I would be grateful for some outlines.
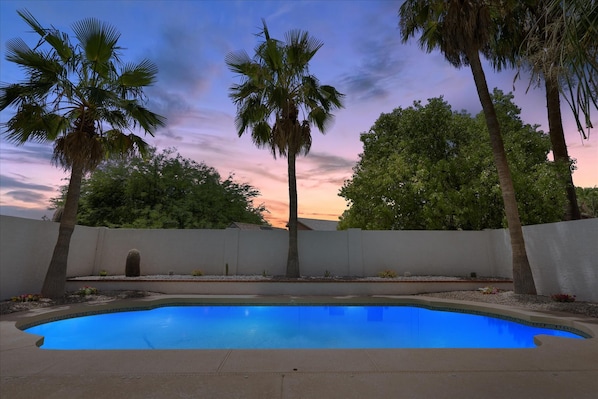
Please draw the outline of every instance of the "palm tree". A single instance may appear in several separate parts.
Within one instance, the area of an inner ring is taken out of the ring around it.
[[[403,42],[408,41],[416,32],[421,31],[420,46],[428,52],[439,49],[450,63],[456,67],[467,65],[471,68],[477,91],[484,113],[490,137],[492,152],[499,179],[511,242],[514,288],[516,293],[525,294],[536,294],[536,289],[527,254],[511,175],[505,152],[501,131],[480,58],[480,52],[489,55],[489,45],[494,34],[493,27],[497,26],[493,21],[491,6],[494,2],[481,0],[407,0],[399,9],[400,20],[399,24]]]
[[[334,87],[320,84],[317,78],[309,73],[309,63],[323,43],[302,30],[292,30],[286,33],[284,41],[276,40],[270,36],[266,23],[262,19],[263,29],[259,35],[265,39],[256,47],[254,56],[250,57],[244,50],[227,54],[225,60],[230,70],[241,76],[241,83],[232,85],[230,89],[230,96],[237,108],[236,127],[240,136],[249,130],[255,145],[261,148],[265,147],[270,149],[275,159],[277,155],[287,158],[289,190],[289,244],[286,275],[290,278],[300,277],[297,237],[297,206],[296,159],[298,155],[307,155],[311,146],[311,126],[315,125],[323,134],[333,117],[331,111],[342,107],[342,95]]]
[[[543,12],[540,17],[548,21],[544,29],[544,35],[543,39],[552,52],[558,56],[559,67],[567,70],[560,75],[564,81],[561,90],[575,117],[578,129],[585,140],[589,136],[589,132],[593,125],[591,119],[591,111],[598,109],[598,7],[595,0],[536,0],[542,8]],[[527,40],[526,44],[534,45],[533,40]]]
[[[36,47],[30,48],[21,38],[8,41],[6,59],[19,65],[26,72],[26,79],[23,83],[3,84],[0,88],[0,111],[10,106],[17,107],[14,116],[5,124],[6,129],[3,133],[8,141],[20,145],[28,141],[54,142],[52,163],[72,171],[56,244],[41,292],[44,297],[56,298],[64,296],[69,244],[75,225],[82,178],[109,155],[143,153],[147,145],[143,139],[129,131],[139,128],[152,135],[157,126],[164,126],[164,118],[144,108],[143,88],[154,82],[157,69],[151,62],[145,60],[138,64],[121,64],[118,43],[120,34],[110,26],[92,18],[82,20],[72,25],[78,44],[71,43],[69,36],[53,28],[43,28],[30,12],[25,10],[17,12],[40,38]]]
[[[568,199],[566,220],[581,219],[571,172],[571,160],[569,156],[565,139],[560,106],[561,94],[567,100],[574,114],[579,130],[584,138],[587,138],[580,116],[584,115],[587,129],[591,128],[590,109],[598,107],[596,92],[598,81],[597,36],[598,8],[590,2],[585,1],[579,2],[573,1],[556,4],[551,0],[537,0],[529,4],[521,3],[517,6],[524,8],[526,12],[517,22],[521,31],[522,43],[515,43],[514,61],[532,70],[530,83],[542,79],[545,85],[550,137],[554,161],[560,165],[563,172],[563,179]]]

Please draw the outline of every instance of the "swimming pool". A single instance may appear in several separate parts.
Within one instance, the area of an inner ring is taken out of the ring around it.
[[[79,350],[137,349],[313,349],[402,348],[535,348],[534,336],[542,334],[569,338],[582,339],[581,335],[559,329],[555,326],[531,325],[485,315],[429,309],[415,306],[394,305],[390,306],[290,305],[252,305],[216,306],[203,305],[199,306],[165,306],[147,310],[126,311],[75,317],[37,325],[23,330],[29,333],[44,336],[43,349]]]

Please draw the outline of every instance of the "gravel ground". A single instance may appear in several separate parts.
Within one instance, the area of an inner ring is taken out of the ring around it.
[[[577,301],[575,302],[555,302],[550,297],[538,295],[524,295],[516,294],[511,291],[502,291],[495,294],[484,294],[479,291],[451,291],[453,292],[430,293],[421,295],[440,298],[478,302],[497,304],[542,311],[554,311],[565,312],[598,318],[598,303]]]
[[[598,303],[575,301],[577,302],[555,302],[549,297],[543,296],[521,295],[515,294],[511,291],[500,291],[493,294],[484,294],[479,291],[452,291],[448,292],[420,294],[426,296],[449,299],[489,303],[504,305],[534,310],[555,311],[565,312],[598,318]],[[51,306],[84,302],[97,303],[104,303],[121,299],[159,295],[155,293],[142,291],[103,291],[96,294],[83,296],[76,293],[68,293],[62,300],[51,300],[43,297],[39,301],[23,302],[6,301],[0,302],[0,314],[4,314]],[[282,279],[277,277],[267,276],[204,276],[198,277],[172,275],[168,276],[142,276],[146,279],[187,279],[217,280],[236,279],[257,281]],[[411,277],[399,277],[393,280],[416,280],[420,281],[433,280],[457,280],[461,278],[436,276],[413,276]],[[339,277],[317,277],[315,278],[303,278],[310,280],[343,280]],[[113,279],[124,278],[124,276],[107,276],[96,279]],[[484,278],[483,281],[499,281],[503,279]],[[375,276],[366,280],[382,280]],[[86,280],[93,279],[85,276]]]
[[[261,275],[232,275],[228,276],[220,275],[211,275],[199,276],[173,274],[169,275],[145,275],[137,277],[127,277],[123,275],[93,276],[84,276],[71,278],[68,280],[75,281],[79,280],[84,281],[119,280],[187,280],[210,281],[273,281],[288,280],[283,276]],[[434,276],[423,276],[416,275],[412,276],[398,276],[393,278],[375,277],[337,276],[323,277],[325,276],[303,276],[298,280],[309,281],[353,281],[357,280],[376,281],[461,281],[510,281],[509,279],[493,277],[480,277],[476,278],[462,277]]]

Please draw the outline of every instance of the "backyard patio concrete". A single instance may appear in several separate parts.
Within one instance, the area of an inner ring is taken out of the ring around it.
[[[329,298],[180,296],[138,298],[103,304],[83,304],[4,315],[0,316],[0,395],[1,399],[16,398],[267,398],[293,399],[298,398],[385,398],[558,398],[595,399],[598,386],[598,319],[546,312],[516,310],[502,306],[419,297],[345,297]],[[538,347],[531,349],[452,349],[260,350],[55,351],[39,349],[36,344],[39,338],[20,331],[15,327],[60,314],[87,312],[117,307],[125,308],[153,306],[173,302],[287,303],[328,302],[374,303],[378,302],[417,303],[424,305],[492,312],[542,322],[554,322],[581,329],[595,338],[579,340],[541,336],[537,337]]]

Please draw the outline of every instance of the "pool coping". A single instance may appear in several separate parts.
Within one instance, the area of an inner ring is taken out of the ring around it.
[[[205,398],[210,390],[217,393],[232,392],[250,398],[271,397],[275,398],[324,397],[352,397],[386,398],[401,392],[406,396],[451,397],[457,394],[473,397],[483,391],[485,397],[505,397],[505,383],[519,390],[520,397],[535,398],[558,397],[559,393],[579,398],[592,397],[598,384],[598,319],[550,311],[533,311],[499,305],[425,297],[396,296],[286,297],[191,295],[160,295],[99,304],[87,303],[39,309],[0,316],[0,374],[2,378],[0,393],[9,397],[30,397],[35,392],[54,393],[56,397],[75,394],[83,389],[106,393],[106,397],[161,397],[203,392]],[[535,322],[566,325],[586,332],[594,338],[579,340],[540,335],[536,337],[538,347],[530,349],[418,349],[284,350],[166,350],[56,351],[39,349],[35,344],[40,338],[18,330],[16,326],[57,316],[113,309],[145,308],[173,303],[259,303],[266,304],[305,303],[392,303],[401,304],[414,303],[425,306],[495,314]],[[146,385],[130,385],[136,380]],[[177,387],[169,385],[174,381],[179,382]],[[58,387],[58,381],[66,382]]]

